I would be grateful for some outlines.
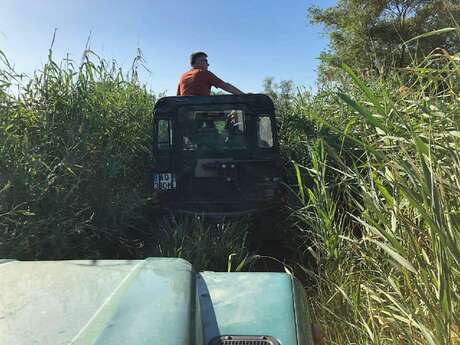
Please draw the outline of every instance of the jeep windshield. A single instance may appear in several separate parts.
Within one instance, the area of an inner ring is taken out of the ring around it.
[[[187,112],[186,118],[182,125],[182,129],[183,151],[197,151],[201,152],[235,150],[243,150],[247,149],[245,126],[245,115],[243,110],[239,109],[216,110],[204,111],[200,110]]]

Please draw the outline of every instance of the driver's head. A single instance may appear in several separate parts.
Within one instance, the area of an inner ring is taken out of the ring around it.
[[[201,69],[203,70],[207,70],[209,65],[207,59],[207,54],[203,52],[196,52],[190,55],[190,63],[193,68]]]
[[[231,111],[231,112],[227,114],[225,126],[225,129],[230,130],[234,132],[234,131],[238,130],[238,116],[236,111],[234,110]]]
[[[238,121],[238,117],[237,112],[236,110],[232,110],[227,116],[227,118],[232,124],[236,124]]]

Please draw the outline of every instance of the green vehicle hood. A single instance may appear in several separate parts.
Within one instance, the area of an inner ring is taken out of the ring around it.
[[[245,335],[270,336],[278,340],[281,345],[312,344],[308,316],[301,287],[290,275],[279,273],[223,273],[211,272],[195,273],[190,263],[182,259],[170,258],[151,258],[146,260],[58,261],[38,262],[4,261],[0,263],[0,344],[29,345],[33,344],[126,345],[207,345],[215,336],[230,335]]]

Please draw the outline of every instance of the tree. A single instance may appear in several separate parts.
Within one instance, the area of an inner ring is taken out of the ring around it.
[[[312,24],[323,24],[330,37],[329,51],[321,53],[322,60],[341,61],[364,73],[369,73],[373,71],[386,74],[391,68],[402,68],[424,57],[436,48],[441,48],[450,54],[454,54],[458,52],[460,45],[460,34],[454,35],[435,35],[421,40],[407,41],[421,34],[451,26],[458,26],[460,22],[460,3],[456,0],[338,0],[337,5],[324,9],[313,7],[309,7],[309,17]],[[324,62],[320,67],[320,78],[334,79],[330,65]]]

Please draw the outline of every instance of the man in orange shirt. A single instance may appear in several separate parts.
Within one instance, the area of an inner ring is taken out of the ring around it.
[[[212,86],[216,87],[233,94],[243,94],[243,92],[229,83],[225,82],[208,70],[208,66],[207,55],[203,52],[196,52],[191,55],[190,59],[190,63],[192,67],[189,71],[181,75],[177,89],[177,96],[210,96],[210,91]]]

